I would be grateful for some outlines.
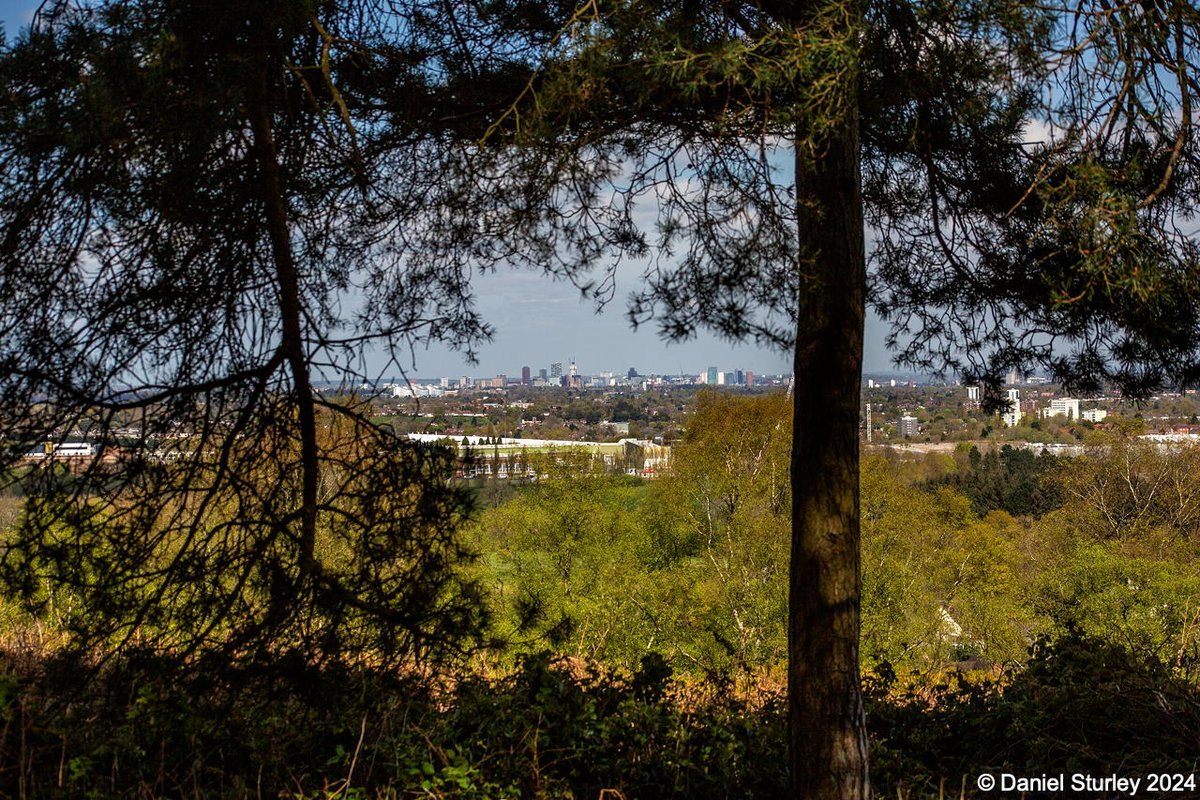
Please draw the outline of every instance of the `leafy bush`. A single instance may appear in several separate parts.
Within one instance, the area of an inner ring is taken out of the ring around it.
[[[541,652],[521,658],[519,668],[501,678],[467,676],[437,692],[416,680],[365,670],[309,667],[296,655],[269,670],[214,684],[199,672],[182,681],[168,663],[151,654],[132,653],[92,671],[74,660],[5,657],[0,667],[0,783],[40,798],[205,796],[209,798],[286,797],[320,798],[429,797],[462,800],[533,798],[597,798],[606,789],[634,798],[773,798],[786,796],[786,727],[779,692],[750,693],[725,683],[677,680],[660,657],[651,656],[629,677]],[[904,685],[885,663],[866,680],[874,784],[880,797],[976,796],[973,778],[983,771],[1035,775],[1077,771],[1093,775],[1191,772],[1200,737],[1200,689],[1158,661],[1102,641],[1075,636],[1037,643],[1026,667],[997,678],[949,671],[936,684]]]
[[[1193,773],[1200,736],[1200,690],[1159,661],[1102,640],[1069,635],[1056,641],[1038,640],[1025,667],[999,680],[977,681],[952,671],[934,688],[899,690],[889,674],[869,681],[868,718],[873,740],[873,776],[877,787],[898,788],[914,797],[940,797],[944,789],[956,796],[965,785],[967,797],[975,796],[974,777],[983,772],[1006,772],[1027,776],[1078,772],[1083,774],[1137,776],[1158,772]]]
[[[201,795],[220,799],[259,796],[330,797],[363,796],[467,798],[596,797],[602,789],[617,789],[627,798],[776,796],[786,784],[782,708],[777,699],[762,704],[735,696],[724,687],[678,684],[661,659],[650,658],[630,679],[539,654],[523,657],[518,670],[501,679],[466,677],[437,693],[414,679],[335,667],[312,668],[296,653],[264,671],[229,673],[217,684],[200,672],[181,677],[175,664],[150,653],[132,651],[98,668],[58,657],[38,659],[6,657],[0,680],[0,785],[21,786],[29,796],[51,798]]]

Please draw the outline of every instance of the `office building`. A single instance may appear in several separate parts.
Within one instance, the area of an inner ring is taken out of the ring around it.
[[[1065,416],[1069,419],[1074,420],[1080,419],[1080,415],[1079,400],[1074,398],[1056,398],[1051,400],[1049,408],[1046,412],[1044,416]]]

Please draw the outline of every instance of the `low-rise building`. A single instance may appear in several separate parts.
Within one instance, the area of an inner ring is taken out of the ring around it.
[[[1050,405],[1042,415],[1046,417],[1057,416],[1065,416],[1069,419],[1074,420],[1080,419],[1080,401],[1075,398],[1055,398],[1050,401]]]

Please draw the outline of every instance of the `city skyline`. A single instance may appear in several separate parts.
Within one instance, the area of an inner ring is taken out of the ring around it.
[[[494,339],[477,346],[478,364],[468,364],[463,354],[438,344],[416,348],[413,361],[405,360],[400,364],[411,377],[519,375],[523,365],[536,371],[558,361],[566,366],[573,356],[581,374],[623,373],[633,366],[642,374],[692,374],[715,365],[719,370],[748,369],[757,374],[791,374],[791,354],[746,343],[733,343],[702,331],[686,342],[667,343],[658,336],[653,321],[632,331],[620,296],[597,315],[591,301],[582,299],[577,288],[532,272],[500,271],[476,277],[477,305],[482,318],[497,330]],[[891,372],[894,368],[883,344],[883,323],[868,314],[864,358],[864,372]],[[383,367],[382,359],[367,360],[377,375]],[[632,279],[622,285],[633,286]]]

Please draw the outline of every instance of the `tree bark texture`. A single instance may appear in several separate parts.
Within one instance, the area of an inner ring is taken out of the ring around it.
[[[866,272],[860,175],[857,103],[851,102],[843,128],[815,154],[797,146],[796,167],[801,283],[794,364],[794,436],[791,459],[793,525],[789,591],[789,719],[791,780],[795,798],[845,800],[870,797],[867,750],[858,658],[860,601],[859,456],[858,433]]]

